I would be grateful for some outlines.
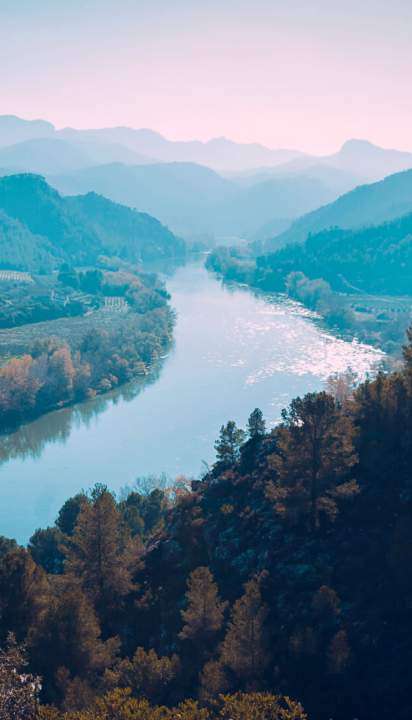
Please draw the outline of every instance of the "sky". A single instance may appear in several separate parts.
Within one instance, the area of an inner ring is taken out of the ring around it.
[[[28,119],[45,118],[59,127],[87,128],[120,125],[151,128],[172,139],[203,139],[224,136],[240,142],[259,142],[273,148],[285,147],[318,153],[334,152],[347,138],[364,138],[381,145],[412,151],[412,2],[406,0],[213,0],[0,0],[0,114],[14,114]]]

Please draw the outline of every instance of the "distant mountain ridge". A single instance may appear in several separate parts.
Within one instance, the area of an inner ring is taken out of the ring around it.
[[[76,264],[94,263],[100,255],[117,256],[129,261],[134,262],[184,255],[186,245],[158,221],[149,215],[140,213],[92,193],[82,197],[64,198],[41,177],[33,174],[4,176],[0,180],[0,266],[34,271],[55,269],[64,259]]]
[[[293,222],[289,229],[265,243],[264,251],[268,252],[291,243],[301,243],[305,241],[309,234],[317,233],[332,227],[339,227],[345,229],[353,229],[371,225],[377,225],[404,215],[412,211],[412,169],[388,176],[384,180],[371,184],[363,185],[341,196],[335,201],[305,215]]]
[[[286,227],[298,216],[336,198],[339,193],[317,178],[294,177],[280,178],[271,176],[251,187],[240,185],[219,175],[209,168],[193,163],[167,163],[144,166],[128,166],[118,163],[86,169],[60,176],[48,176],[49,182],[61,192],[68,195],[95,191],[112,199],[156,216],[175,232],[190,238],[203,235],[210,235],[219,238],[223,236],[251,237],[262,224],[280,218],[287,218]]]

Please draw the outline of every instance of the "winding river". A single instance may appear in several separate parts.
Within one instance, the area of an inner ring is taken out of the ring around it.
[[[326,332],[314,316],[299,305],[281,296],[266,298],[239,287],[228,288],[207,272],[200,261],[187,263],[165,279],[177,316],[174,347],[149,383],[134,382],[110,394],[74,407],[51,413],[0,440],[0,534],[26,542],[35,529],[53,523],[59,508],[69,496],[98,482],[104,483],[116,491],[133,484],[136,477],[165,473],[172,477],[182,474],[196,476],[202,471],[203,463],[214,462],[213,444],[222,423],[232,418],[243,427],[251,410],[260,406],[269,425],[276,424],[282,410],[294,396],[321,388],[330,374],[351,367],[362,377],[382,358],[379,352],[367,346],[337,338]]]

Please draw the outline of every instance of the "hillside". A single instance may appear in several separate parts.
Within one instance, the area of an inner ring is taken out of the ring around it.
[[[201,235],[251,237],[263,223],[293,218],[337,197],[338,192],[326,182],[317,178],[288,176],[283,178],[271,177],[258,181],[250,187],[222,177],[207,167],[191,163],[165,163],[161,164],[130,166],[122,164],[113,164],[95,167],[60,176],[49,176],[49,182],[61,192],[70,194],[94,191],[153,215],[172,228],[174,232],[190,237]]]
[[[296,220],[287,231],[268,241],[265,246],[266,250],[276,249],[289,243],[305,241],[309,233],[315,233],[336,226],[347,229],[382,223],[393,219],[412,211],[412,170],[407,170],[390,176],[379,182],[363,185],[340,197],[335,201]]]
[[[0,538],[1,638],[14,631],[19,642],[27,642],[29,671],[42,676],[41,701],[58,707],[44,709],[44,720],[170,719],[283,720],[370,718],[409,720],[412,709],[410,693],[412,644],[407,628],[412,597],[410,566],[412,536],[410,478],[412,455],[411,393],[412,345],[405,349],[405,367],[395,374],[379,376],[354,390],[351,375],[331,380],[328,392],[312,393],[292,401],[278,426],[267,432],[261,411],[252,411],[245,433],[231,421],[222,426],[216,444],[216,461],[200,481],[182,478],[168,490],[125,490],[118,499],[102,484],[68,499],[58,514],[54,526],[35,531],[26,550],[8,538]],[[282,699],[259,694],[264,692],[298,698],[309,715]],[[230,703],[225,712],[214,715],[221,702]],[[254,693],[249,696],[226,697],[239,691]],[[166,709],[192,698],[172,712]],[[151,710],[149,703],[167,708]]]
[[[57,266],[65,259],[79,264],[94,263],[99,255],[117,255],[122,258],[134,261],[176,256],[184,253],[184,244],[154,218],[116,204],[108,200],[91,195],[81,198],[63,198],[42,177],[26,174],[6,176],[0,179],[0,208],[9,219],[1,225],[0,246],[4,248],[4,255],[0,255],[0,264],[18,269],[39,270],[39,258],[53,266]]]
[[[256,278],[257,285],[265,278],[265,282],[270,284],[269,274],[273,272],[273,286],[279,286],[277,277],[284,280],[290,272],[300,271],[312,279],[321,278],[328,281],[333,289],[342,291],[353,290],[363,293],[402,295],[410,295],[412,291],[412,213],[390,222],[357,230],[346,230],[335,228],[310,235],[304,244],[288,246],[274,253],[258,259]]]

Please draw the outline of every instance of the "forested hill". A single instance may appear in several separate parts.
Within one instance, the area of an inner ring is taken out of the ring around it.
[[[104,487],[98,486],[89,494],[80,494],[65,502],[53,527],[35,531],[27,550],[0,537],[0,641],[4,643],[9,631],[28,644],[29,670],[43,677],[41,699],[58,707],[41,709],[40,720],[171,720],[178,717],[184,720],[306,720],[299,706],[255,692],[262,691],[298,698],[312,720],[364,718],[411,720],[412,638],[408,631],[412,601],[411,559],[412,345],[405,350],[405,368],[393,375],[381,375],[354,390],[351,374],[330,381],[329,390],[295,399],[283,414],[281,424],[268,433],[260,410],[250,414],[246,433],[230,422],[223,426],[216,444],[216,463],[202,480],[190,482],[182,478],[172,490],[130,491],[118,500]],[[29,702],[35,691],[16,681],[16,648],[11,643],[1,678],[13,697]],[[234,701],[221,696],[239,691],[253,692]],[[177,710],[150,709],[148,703],[172,707],[184,702]]]
[[[310,233],[314,233],[336,226],[346,229],[378,224],[394,219],[412,211],[412,169],[389,176],[382,181],[371,184],[363,185],[343,195],[333,202],[303,216],[294,222],[289,229],[266,243],[266,250],[276,249],[286,244],[296,242],[304,242]]]
[[[283,289],[285,280],[288,274],[295,271],[302,272],[311,279],[321,278],[328,281],[333,289],[341,291],[356,291],[379,294],[410,295],[412,291],[412,213],[394,221],[358,230],[346,230],[335,228],[311,235],[303,245],[295,244],[258,259],[255,280],[255,284],[276,289]]]
[[[36,271],[48,270],[59,265],[64,260],[79,264],[95,263],[99,255],[116,256],[132,262],[184,255],[185,244],[153,217],[115,203],[93,193],[84,196],[64,198],[40,176],[29,174],[19,174],[0,178],[0,263],[1,267]]]

